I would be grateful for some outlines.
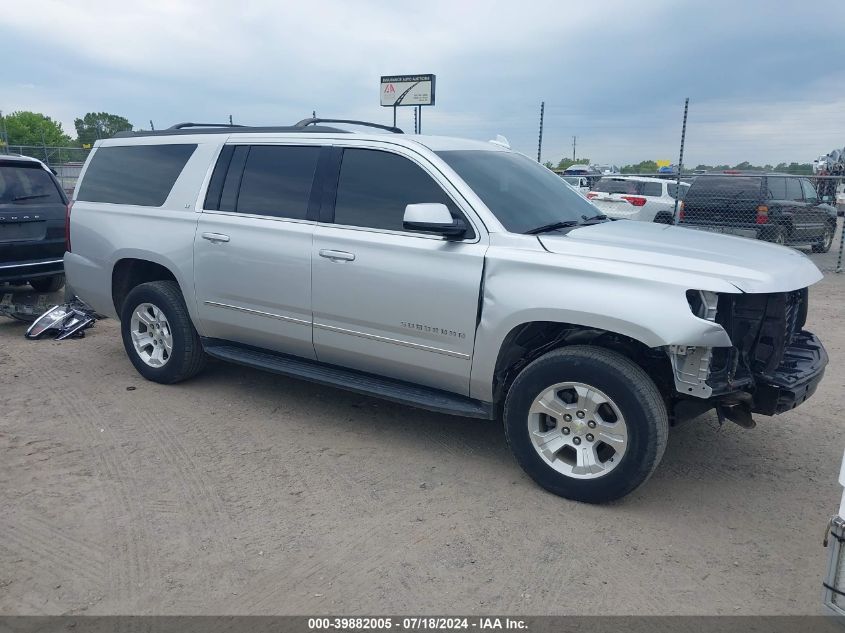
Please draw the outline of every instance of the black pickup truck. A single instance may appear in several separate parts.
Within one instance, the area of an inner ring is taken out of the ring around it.
[[[65,228],[68,200],[60,184],[48,167],[36,159],[22,156],[0,155],[0,282],[21,285],[28,283],[38,292],[54,292],[64,285],[63,257],[65,250]]]
[[[836,208],[820,199],[813,184],[808,178],[773,173],[741,174],[729,174],[701,175],[697,177],[686,194],[679,216],[679,224],[687,227],[760,239],[782,244],[811,246],[814,252],[827,252],[831,247],[836,229]]]

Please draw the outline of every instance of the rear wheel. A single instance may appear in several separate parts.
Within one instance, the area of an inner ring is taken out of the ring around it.
[[[765,240],[780,245],[785,245],[787,233],[785,227],[781,226],[772,226],[762,233],[762,238]]]
[[[572,346],[549,352],[526,367],[515,380],[506,398],[504,414],[506,437],[519,464],[538,484],[557,495],[584,502],[599,503],[619,498],[629,493],[647,480],[658,465],[666,446],[668,435],[668,417],[662,397],[651,379],[641,368],[626,357],[607,349],[585,346]]]
[[[50,293],[58,291],[65,283],[65,274],[58,274],[48,277],[44,277],[30,280],[30,284],[36,291],[41,292]]]
[[[206,359],[199,336],[192,323],[178,284],[173,281],[156,281],[137,285],[127,296],[121,312],[121,332],[126,352],[138,372],[145,378],[152,381],[167,384],[183,381],[195,375],[204,367]]]
[[[813,252],[820,253],[828,252],[832,246],[834,234],[834,228],[829,224],[826,226],[822,236],[819,241],[813,244],[812,249]]]

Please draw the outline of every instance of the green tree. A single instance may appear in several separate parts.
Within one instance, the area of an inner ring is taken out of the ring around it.
[[[550,161],[546,161],[542,164],[549,169],[553,169],[554,168],[554,164]]]
[[[652,160],[645,160],[635,164],[627,165],[621,168],[621,173],[626,174],[643,174],[656,173],[658,169],[656,161]]]
[[[38,113],[26,111],[16,111],[4,117],[3,121],[10,146],[18,145],[31,146],[58,146],[63,147],[71,145],[72,139],[63,131],[61,123],[53,120],[48,116]]]
[[[578,158],[574,160],[567,158],[562,158],[557,165],[557,169],[564,170],[575,164],[581,164],[590,165],[590,158]]]
[[[78,143],[82,145],[92,144],[99,139],[109,138],[122,131],[132,131],[132,124],[124,117],[104,112],[86,113],[82,119],[78,118],[73,121],[76,129]]]

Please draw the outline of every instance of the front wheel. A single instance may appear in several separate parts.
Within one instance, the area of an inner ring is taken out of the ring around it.
[[[126,298],[121,311],[121,333],[126,352],[138,372],[145,378],[152,381],[167,384],[183,381],[198,373],[204,366],[206,359],[199,336],[192,323],[178,284],[173,281],[156,281],[141,284],[132,289]]]
[[[587,346],[571,346],[550,352],[531,363],[518,375],[505,398],[504,421],[507,440],[519,464],[539,485],[556,494],[570,499],[593,503],[600,503],[623,497],[646,481],[656,468],[664,452],[668,436],[668,417],[662,397],[654,383],[642,369],[625,356],[607,349]]]

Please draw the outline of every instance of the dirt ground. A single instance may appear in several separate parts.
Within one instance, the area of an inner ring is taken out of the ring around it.
[[[826,553],[821,544],[826,521],[839,505],[837,475],[845,443],[841,417],[845,404],[845,275],[829,274],[812,289],[809,328],[822,336],[832,360],[826,378],[811,403],[777,418],[760,417],[757,429],[750,431],[706,417],[671,431],[664,461],[647,485],[611,506],[588,506],[555,497],[531,483],[512,459],[498,424],[438,415],[218,362],[187,384],[163,386],[141,380],[125,356],[115,320],[100,321],[84,340],[27,342],[22,324],[0,318],[0,614],[373,614],[377,613],[662,614],[818,614]]]

